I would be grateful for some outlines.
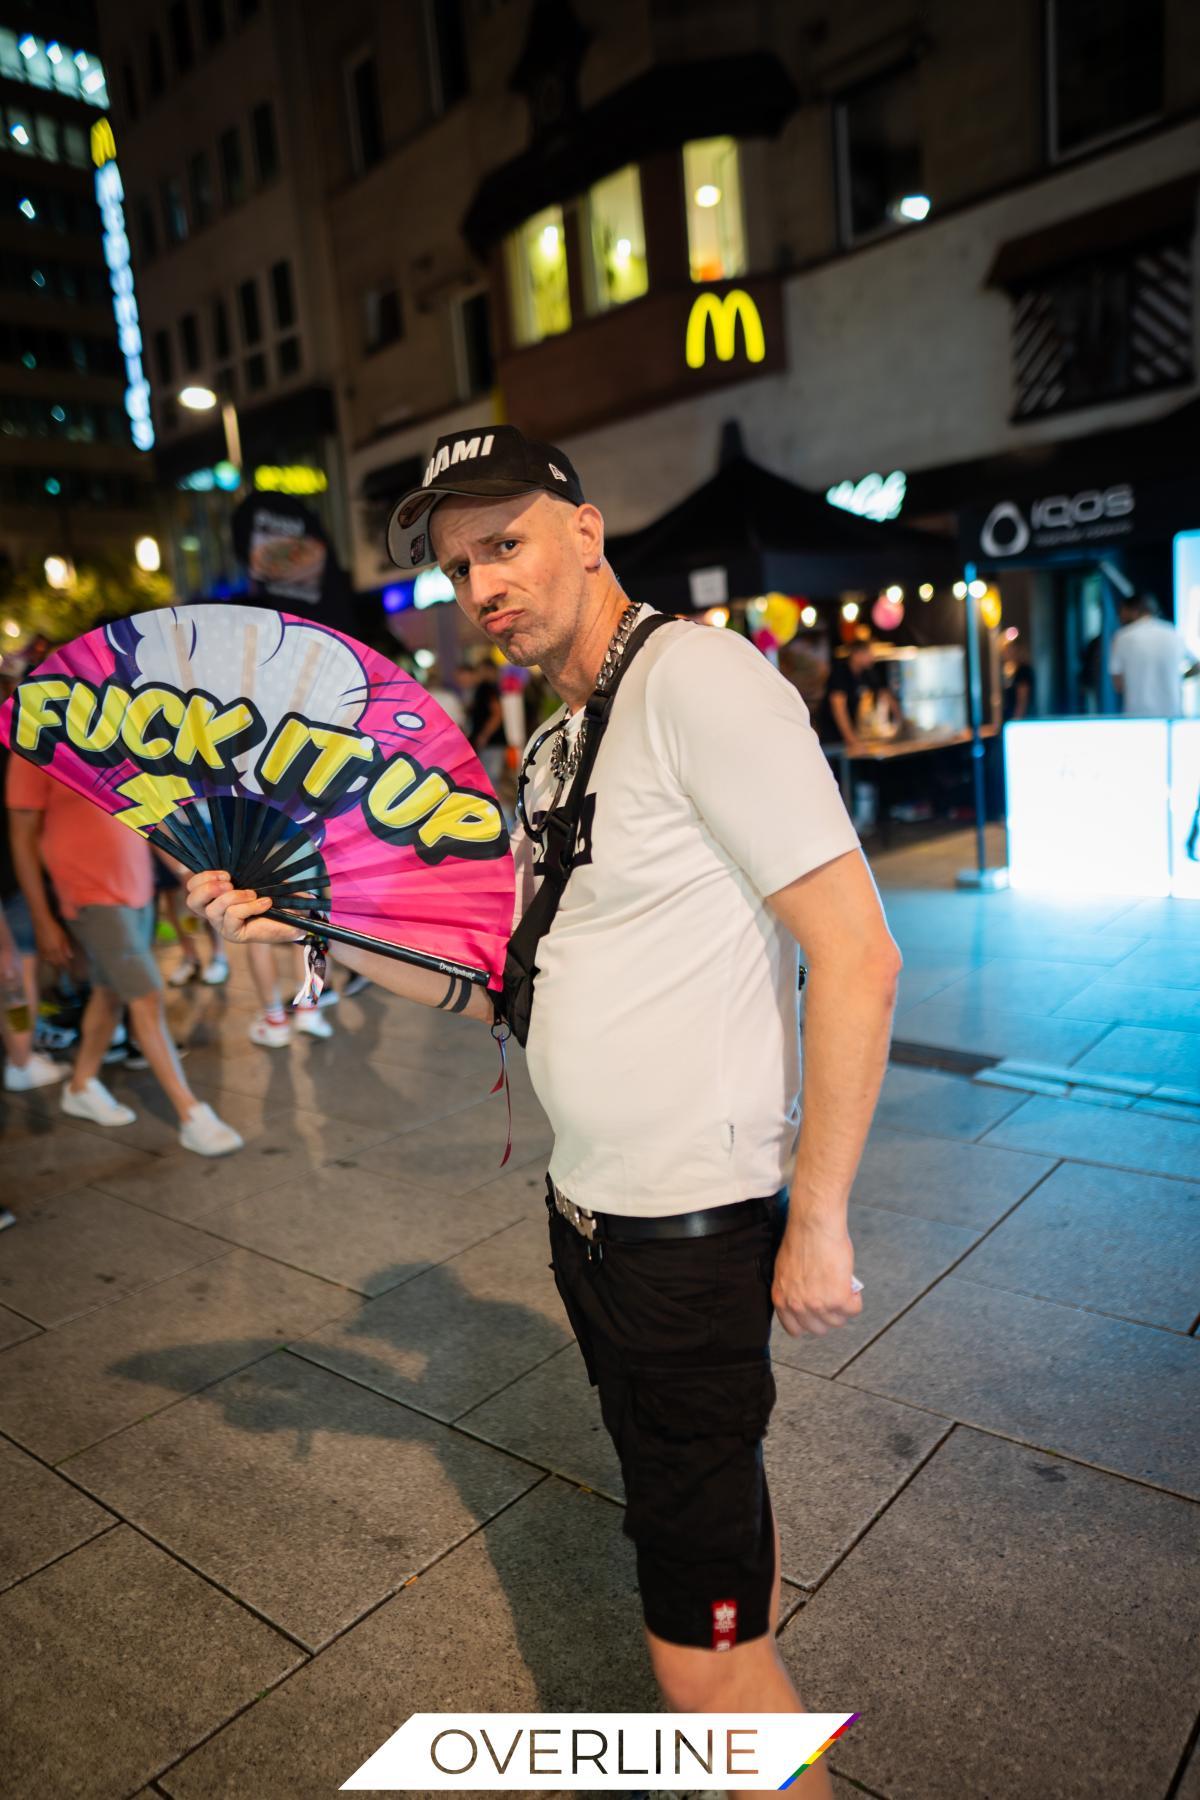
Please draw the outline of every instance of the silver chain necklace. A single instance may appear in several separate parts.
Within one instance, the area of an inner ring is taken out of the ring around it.
[[[551,747],[549,762],[550,773],[555,780],[563,784],[572,778],[578,768],[584,749],[587,726],[585,718],[573,736],[568,736],[569,715],[561,723]],[[638,604],[629,603],[621,616],[608,646],[595,683],[595,691],[605,692],[626,649],[639,609]]]

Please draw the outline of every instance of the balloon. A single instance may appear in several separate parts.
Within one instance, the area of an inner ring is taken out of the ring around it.
[[[762,653],[769,656],[779,649],[779,641],[771,630],[763,626],[753,633],[752,641],[757,649]]]
[[[884,593],[875,602],[872,608],[871,615],[874,624],[881,630],[893,630],[902,622],[904,614],[903,601],[893,601]]]
[[[775,638],[777,647],[788,643],[797,632],[800,622],[800,608],[798,603],[788,596],[776,592],[768,595],[763,611],[763,626]]]

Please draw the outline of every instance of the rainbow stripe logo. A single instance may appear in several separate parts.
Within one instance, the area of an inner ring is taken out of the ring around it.
[[[840,1738],[861,1715],[854,1713],[843,1724],[824,1741],[811,1757],[798,1767],[780,1786],[779,1792],[789,1788],[798,1778],[814,1765],[836,1740]]]

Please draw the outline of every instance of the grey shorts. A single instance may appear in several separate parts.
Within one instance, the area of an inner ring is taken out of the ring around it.
[[[86,905],[69,923],[69,929],[87,954],[93,983],[114,991],[123,1002],[128,1003],[161,990],[163,985],[152,949],[155,920],[155,905],[153,901],[140,908],[118,905]]]

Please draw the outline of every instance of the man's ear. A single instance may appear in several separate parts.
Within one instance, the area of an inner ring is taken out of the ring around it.
[[[604,557],[604,521],[598,509],[586,501],[575,510],[574,524],[585,565],[589,572],[595,572],[600,568]]]

